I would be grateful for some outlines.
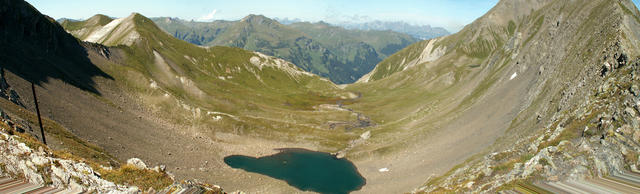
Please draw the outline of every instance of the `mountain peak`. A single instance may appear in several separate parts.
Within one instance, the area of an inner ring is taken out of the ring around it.
[[[101,14],[97,14],[93,16],[86,20],[86,25],[100,25],[102,26],[107,24],[112,21],[113,21],[113,19],[105,15]]]
[[[332,25],[326,22],[321,20],[321,21],[316,22],[317,25],[326,26],[332,26]]]
[[[138,13],[134,12],[127,17],[115,19],[105,24],[93,29],[93,30],[87,37],[83,39],[84,41],[98,43],[109,46],[121,45],[122,44],[131,46],[141,35],[136,31],[136,25],[140,23],[144,23],[146,18]]]
[[[276,21],[267,17],[263,15],[259,15],[251,14],[242,19],[241,22],[245,22],[255,24],[266,24],[277,23]]]
[[[96,14],[94,15],[88,19],[86,20],[99,19],[104,19],[109,18],[110,20],[110,17],[103,14]]]

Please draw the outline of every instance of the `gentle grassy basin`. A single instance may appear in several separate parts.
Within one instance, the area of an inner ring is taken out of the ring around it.
[[[312,151],[303,149],[280,149],[281,152],[273,155],[257,158],[239,155],[228,156],[224,158],[224,162],[231,167],[243,169],[247,171],[261,174],[285,181],[290,185],[304,191],[312,191],[321,193],[342,194],[360,189],[366,182],[364,178],[359,173],[353,163],[344,158],[339,159],[328,153]]]

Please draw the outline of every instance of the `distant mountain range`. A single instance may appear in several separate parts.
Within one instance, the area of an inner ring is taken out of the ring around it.
[[[286,25],[262,16],[251,15],[238,21],[191,22],[168,18],[151,19],[136,13],[119,19],[98,15],[83,21],[64,20],[59,24],[22,0],[0,0],[0,107],[3,116],[24,120],[29,126],[24,135],[1,121],[0,152],[13,152],[12,146],[45,148],[26,133],[37,126],[36,95],[50,149],[1,156],[3,176],[24,178],[42,185],[63,187],[69,184],[87,191],[93,188],[55,169],[72,169],[89,173],[74,174],[82,177],[99,175],[107,181],[134,186],[143,191],[159,190],[172,183],[160,184],[151,190],[149,183],[161,176],[138,176],[145,173],[164,172],[174,174],[176,185],[182,187],[183,179],[193,179],[248,193],[304,193],[284,181],[232,168],[226,162],[227,156],[266,156],[285,148],[302,148],[345,156],[367,180],[358,193],[442,193],[587,192],[592,191],[638,193],[636,187],[640,148],[640,12],[630,0],[502,0],[484,15],[454,34],[414,43],[397,52],[393,51],[406,41],[416,39],[406,34],[389,31],[349,30],[324,23],[293,23]],[[324,71],[335,80],[362,70],[356,64],[368,64],[373,57],[386,58],[356,83],[338,86],[324,78],[304,71],[292,63],[265,54],[277,55],[313,71]],[[126,163],[132,156],[166,167],[162,170],[128,170]],[[59,156],[67,159],[41,162],[33,154]],[[196,41],[206,46],[194,45],[173,36]],[[84,161],[80,167],[65,160]],[[21,136],[5,136],[8,131]]]
[[[408,34],[417,39],[423,40],[435,38],[448,35],[451,33],[445,29],[441,27],[433,27],[430,25],[415,25],[404,22],[398,21],[386,21],[374,20],[376,21],[362,22],[350,22],[332,23],[332,25],[339,26],[348,29],[355,30],[353,29],[362,30],[367,30],[384,31],[389,30],[401,33]],[[273,18],[283,24],[287,25],[295,23],[303,22],[303,20],[296,18],[292,19],[288,18]]]
[[[451,34],[445,29],[441,27],[433,27],[429,25],[414,25],[403,22],[374,21],[370,22],[362,23],[343,23],[338,25],[348,29],[371,30],[390,30],[396,32],[405,33],[410,35],[415,38],[425,40],[443,36]]]
[[[390,31],[363,30],[347,29],[322,22],[315,23],[301,22],[285,25],[261,15],[250,15],[238,21],[225,21],[199,22],[165,17],[151,18],[158,26],[173,36],[191,43],[204,46],[231,46],[259,52],[284,59],[293,63],[305,70],[327,78],[338,84],[353,83],[363,75],[371,71],[382,59],[419,40],[407,34]]]

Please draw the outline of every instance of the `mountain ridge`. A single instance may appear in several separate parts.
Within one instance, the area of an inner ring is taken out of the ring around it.
[[[360,23],[342,23],[337,25],[344,27],[348,29],[371,30],[389,30],[397,32],[409,34],[415,38],[423,40],[431,39],[452,34],[447,30],[440,27],[433,27],[430,25],[413,25],[403,22],[381,21],[377,20],[375,21]]]
[[[589,111],[601,110],[602,106],[595,105],[594,88],[610,84],[606,79],[629,83],[629,77],[624,72],[634,72],[638,68],[632,65],[604,79],[601,72],[616,68],[612,64],[630,64],[626,59],[636,58],[638,54],[635,31],[637,11],[624,11],[631,1],[502,1],[487,13],[455,34],[413,44],[384,60],[366,77],[344,89],[360,92],[369,99],[351,108],[361,110],[379,124],[381,134],[373,132],[372,139],[379,138],[387,144],[361,149],[363,159],[368,152],[386,153],[404,150],[413,150],[413,154],[394,154],[408,159],[393,161],[399,174],[414,174],[427,183],[421,190],[429,192],[476,192],[497,189],[506,181],[518,181],[520,175],[528,180],[532,179],[530,172],[542,173],[544,177],[561,177],[580,167],[568,164],[570,158],[551,156],[545,160],[565,167],[548,170],[533,170],[541,157],[546,157],[543,150],[559,148],[558,142],[566,141],[574,145],[562,149],[577,150],[580,141],[603,134],[606,129],[592,129],[593,125],[601,125],[593,117],[606,119],[608,114],[624,112],[625,107],[637,100],[622,102],[607,102],[606,111],[594,113]],[[417,174],[421,161],[408,158],[429,157],[432,164],[451,159],[452,154],[436,154],[437,145],[443,144],[460,154],[475,152],[473,157],[456,160],[457,166],[439,176],[427,176],[433,169]],[[621,169],[636,164],[627,162],[606,167],[601,166],[586,174],[613,173],[610,169]],[[586,155],[589,159],[582,165],[595,166],[594,161],[602,160],[602,156]],[[628,137],[613,137],[605,141],[629,141]],[[364,168],[386,165],[372,160]],[[594,133],[581,138],[581,133],[586,127]],[[507,159],[495,159],[492,154],[507,154]],[[606,151],[609,157],[624,153]],[[391,128],[405,128],[406,133],[395,131]],[[558,138],[549,138],[554,132],[562,135]],[[381,176],[374,172],[364,176],[375,177]],[[498,172],[485,169],[507,168]],[[510,151],[514,144],[523,145]],[[417,61],[437,56],[421,63]],[[629,90],[628,84],[619,90]],[[445,137],[456,139],[448,143]],[[610,149],[606,147],[597,147],[602,151]],[[619,98],[632,99],[625,94]],[[520,10],[510,9],[517,4]],[[408,179],[396,184],[407,184]],[[398,139],[395,144],[388,139]],[[613,149],[637,149],[617,147]],[[407,165],[413,167],[396,167]]]
[[[637,170],[640,138],[640,88],[639,12],[630,1],[590,0],[523,0],[513,1],[503,0],[487,13],[455,34],[415,43],[385,59],[363,81],[338,87],[325,79],[306,73],[287,61],[253,51],[221,46],[202,48],[173,37],[140,16],[132,29],[140,35],[130,46],[116,39],[108,46],[64,38],[61,44],[80,44],[81,49],[58,53],[89,57],[91,64],[109,76],[90,76],[97,93],[88,92],[53,75],[37,87],[44,116],[59,123],[80,138],[93,142],[120,160],[137,156],[152,164],[166,164],[177,177],[189,177],[215,182],[225,188],[257,192],[290,193],[301,192],[280,181],[230,168],[219,161],[230,155],[263,156],[273,154],[274,148],[293,147],[335,153],[352,161],[367,182],[358,193],[425,192],[504,192],[547,182],[579,181]],[[57,47],[47,30],[25,33],[20,23],[18,28],[0,28],[0,32],[17,34],[18,40],[39,45],[32,50],[42,54]],[[16,67],[6,72],[7,81],[25,103],[26,108],[33,109],[29,97],[32,87]],[[29,56],[22,52],[18,56],[1,56],[13,66],[20,67],[17,58]],[[46,73],[71,70],[80,64],[73,63]],[[55,63],[36,63],[29,68],[46,68]],[[115,32],[129,28],[119,25],[110,31]],[[70,37],[56,26],[55,33]],[[22,51],[2,45],[2,49]]]
[[[291,62],[305,70],[326,77],[339,84],[354,82],[358,78],[371,70],[375,64],[387,55],[414,41],[411,37],[393,32],[351,32],[347,30],[341,29],[337,38],[342,38],[341,42],[347,45],[342,45],[333,40],[329,41],[325,38],[316,39],[315,35],[327,36],[321,33],[331,33],[324,31],[311,33],[303,28],[296,28],[292,25],[284,25],[272,19],[257,15],[250,15],[238,21],[189,22],[182,20],[169,20],[165,18],[159,18],[153,19],[156,23],[171,34],[179,38],[197,44],[210,46],[215,45],[232,46],[260,52],[282,58]],[[350,34],[366,34],[375,40],[352,42],[347,37],[357,37]],[[388,41],[383,37],[391,37]]]
[[[349,113],[341,110],[327,109],[320,113],[314,112],[323,104],[332,104],[339,100],[352,98],[353,94],[339,90],[336,85],[328,80],[306,72],[286,61],[259,53],[238,48],[216,46],[204,48],[179,40],[157,28],[151,20],[135,13],[115,23],[106,33],[97,37],[95,41],[108,45],[80,41],[64,31],[62,27],[52,20],[43,20],[43,26],[50,25],[56,34],[48,34],[46,30],[24,32],[22,26],[32,25],[13,18],[18,14],[0,9],[0,14],[10,19],[0,31],[14,38],[0,41],[17,41],[22,48],[32,42],[37,45],[30,54],[42,54],[50,60],[58,58],[45,53],[55,51],[63,59],[71,59],[75,56],[83,57],[84,61],[70,61],[66,67],[61,63],[23,63],[24,59],[36,60],[18,47],[9,48],[6,44],[2,44],[1,49],[20,53],[11,55],[0,55],[4,62],[0,67],[6,70],[3,78],[24,102],[25,110],[34,110],[29,81],[34,71],[45,74],[36,89],[44,120],[60,123],[61,130],[96,144],[95,148],[102,148],[120,162],[133,157],[142,158],[151,164],[171,166],[172,171],[177,178],[208,180],[218,179],[221,185],[231,185],[248,177],[226,178],[213,178],[212,175],[222,177],[234,172],[217,163],[198,168],[210,170],[219,169],[227,172],[213,174],[198,170],[200,175],[190,175],[191,164],[183,163],[185,157],[199,162],[238,152],[247,148],[247,144],[241,145],[224,143],[230,141],[247,142],[256,152],[269,153],[286,141],[293,146],[319,150],[332,150],[344,146],[346,141],[358,136],[362,129],[356,129],[346,133],[336,133],[323,127],[330,120],[344,121],[346,125],[358,120]],[[59,136],[51,134],[53,125],[46,123],[45,130],[52,149],[61,149]],[[267,180],[255,186],[267,184],[279,185],[283,192],[294,190],[283,183],[273,180]],[[3,105],[2,109],[12,115],[20,115],[24,113]],[[71,155],[91,159],[91,153],[84,155],[73,148]],[[91,35],[105,26],[86,26]],[[56,41],[62,45],[74,45],[73,50],[54,44],[47,43]],[[124,39],[133,31],[138,35],[135,39]],[[22,119],[31,121],[28,125],[35,126],[32,118],[21,115]],[[46,18],[35,11],[33,18]],[[72,78],[86,76],[85,80],[77,81]],[[20,34],[31,34],[22,40]],[[71,73],[58,76],[58,72]],[[89,85],[93,90],[84,91]],[[29,4],[21,0],[21,6]],[[64,145],[75,145],[65,141]],[[11,10],[19,11],[28,7]],[[312,138],[314,143],[306,143]],[[93,71],[102,72],[96,75]],[[3,5],[11,3],[3,1]]]

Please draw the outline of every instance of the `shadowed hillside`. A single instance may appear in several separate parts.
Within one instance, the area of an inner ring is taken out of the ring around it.
[[[95,93],[99,93],[94,86],[95,84],[92,78],[97,76],[111,78],[111,77],[98,68],[90,61],[85,47],[72,36],[64,31],[53,19],[42,17],[39,12],[23,1],[3,0],[2,4],[4,5],[0,11],[0,17],[4,18],[0,25],[0,44],[3,44],[0,48],[0,67],[19,75],[25,79],[38,84],[42,82],[46,82],[50,79],[60,79],[67,83],[75,86]]]

